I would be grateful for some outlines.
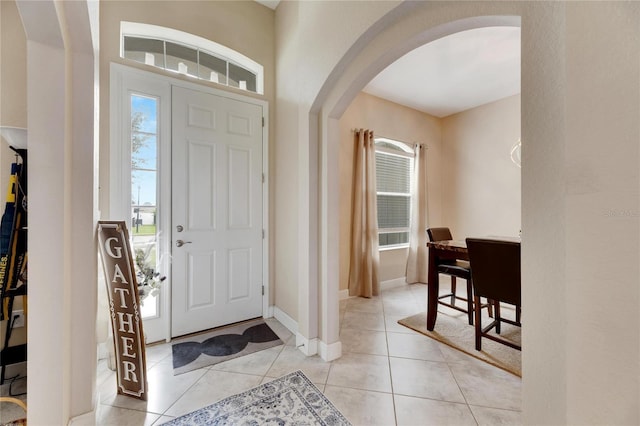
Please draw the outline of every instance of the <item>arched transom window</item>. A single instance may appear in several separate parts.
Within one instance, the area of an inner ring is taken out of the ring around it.
[[[169,28],[153,25],[121,21],[120,56],[124,58],[196,78],[213,82],[261,94],[264,94],[264,85],[263,66],[243,55],[227,47],[195,35]]]

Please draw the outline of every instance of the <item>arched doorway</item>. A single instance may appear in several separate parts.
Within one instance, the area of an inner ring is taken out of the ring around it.
[[[523,412],[544,413],[544,419],[562,418],[565,414],[565,389],[567,369],[566,338],[566,259],[565,218],[564,154],[567,144],[565,103],[567,92],[566,74],[567,56],[566,18],[569,14],[564,3],[478,2],[403,2],[382,16],[349,45],[323,81],[308,114],[298,114],[296,124],[310,136],[302,145],[298,175],[305,191],[302,208],[298,213],[304,234],[299,238],[298,269],[298,323],[306,337],[319,341],[318,351],[324,359],[333,359],[341,355],[338,327],[338,265],[334,245],[338,235],[336,180],[337,119],[359,90],[385,66],[412,49],[445,34],[463,30],[463,25],[482,26],[482,20],[493,19],[520,19],[522,43],[522,102],[521,127],[523,145],[522,191],[523,273],[523,302],[531,311],[533,320],[523,333],[523,344],[533,352],[523,360],[526,383],[523,392]],[[551,409],[546,409],[550,400],[557,401]],[[553,301],[543,295],[554,293]],[[329,52],[334,47],[322,45]]]
[[[458,32],[477,28],[497,26],[520,26],[520,16],[478,16],[444,23],[425,29],[413,37],[402,41],[389,51],[380,53],[378,57],[373,57],[349,78],[341,78],[333,85],[333,89],[321,92],[310,115],[310,122],[317,122],[322,139],[310,132],[310,141],[313,146],[314,137],[321,147],[321,169],[319,173],[322,177],[320,190],[321,210],[322,215],[320,229],[327,230],[321,234],[320,292],[323,297],[323,305],[327,309],[319,316],[324,320],[319,325],[320,340],[324,342],[338,341],[338,261],[337,257],[339,251],[337,246],[338,224],[337,196],[339,184],[337,177],[338,160],[337,146],[339,142],[338,121],[351,102],[371,79],[390,64],[418,46]],[[321,353],[326,360],[340,356],[338,347],[334,347],[334,351],[328,350],[326,354]],[[320,101],[323,93],[328,93],[323,102]],[[355,59],[352,63],[353,68],[357,67]],[[331,83],[331,77],[326,83]]]

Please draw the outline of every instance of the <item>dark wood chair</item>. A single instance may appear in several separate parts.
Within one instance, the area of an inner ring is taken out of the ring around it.
[[[438,302],[443,305],[468,314],[469,325],[473,325],[473,301],[472,297],[473,291],[471,279],[471,275],[469,262],[458,260],[443,260],[438,266],[438,273],[451,276],[451,292],[447,294],[438,297]],[[430,242],[453,240],[452,235],[449,228],[444,227],[432,228],[427,229],[428,238]],[[467,299],[456,295],[456,278],[460,278],[466,280],[467,284]],[[456,300],[460,300],[465,301],[467,305],[466,309],[460,307],[455,304]],[[445,302],[446,298],[450,298],[450,303]]]
[[[475,344],[476,350],[481,350],[481,339],[484,337],[506,345],[521,351],[521,346],[512,342],[488,333],[491,329],[495,328],[496,334],[500,334],[500,323],[504,322],[521,327],[520,315],[521,305],[521,278],[520,243],[487,239],[467,238],[466,242],[469,254],[474,295],[475,309]],[[494,320],[486,327],[482,328],[480,300],[482,296],[495,303]],[[515,321],[501,317],[499,306],[500,302],[514,305],[516,309]]]

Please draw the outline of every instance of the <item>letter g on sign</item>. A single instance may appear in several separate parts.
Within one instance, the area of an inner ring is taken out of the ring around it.
[[[119,239],[115,237],[111,237],[105,240],[105,249],[108,255],[113,258],[121,258],[122,256],[122,247],[118,246],[114,247],[114,248],[116,252],[115,254],[113,253],[111,245],[111,241],[116,241]]]

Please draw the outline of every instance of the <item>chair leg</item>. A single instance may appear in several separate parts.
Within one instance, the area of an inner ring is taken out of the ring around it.
[[[501,330],[500,311],[500,303],[499,301],[495,301],[494,310],[495,308],[495,317],[496,325],[495,329],[497,334],[500,334]]]
[[[481,350],[481,335],[482,331],[481,320],[481,302],[480,297],[474,295],[474,301],[475,323],[475,349],[479,351]]]
[[[469,325],[473,325],[474,324],[473,319],[474,306],[473,299],[472,294],[473,296],[473,290],[472,283],[471,279],[467,279],[467,305],[468,319]]]
[[[487,299],[487,308],[488,314],[490,318],[493,318],[493,304],[494,304],[493,300],[489,299]]]
[[[451,276],[451,305],[455,305],[456,295],[456,278],[455,276]]]

